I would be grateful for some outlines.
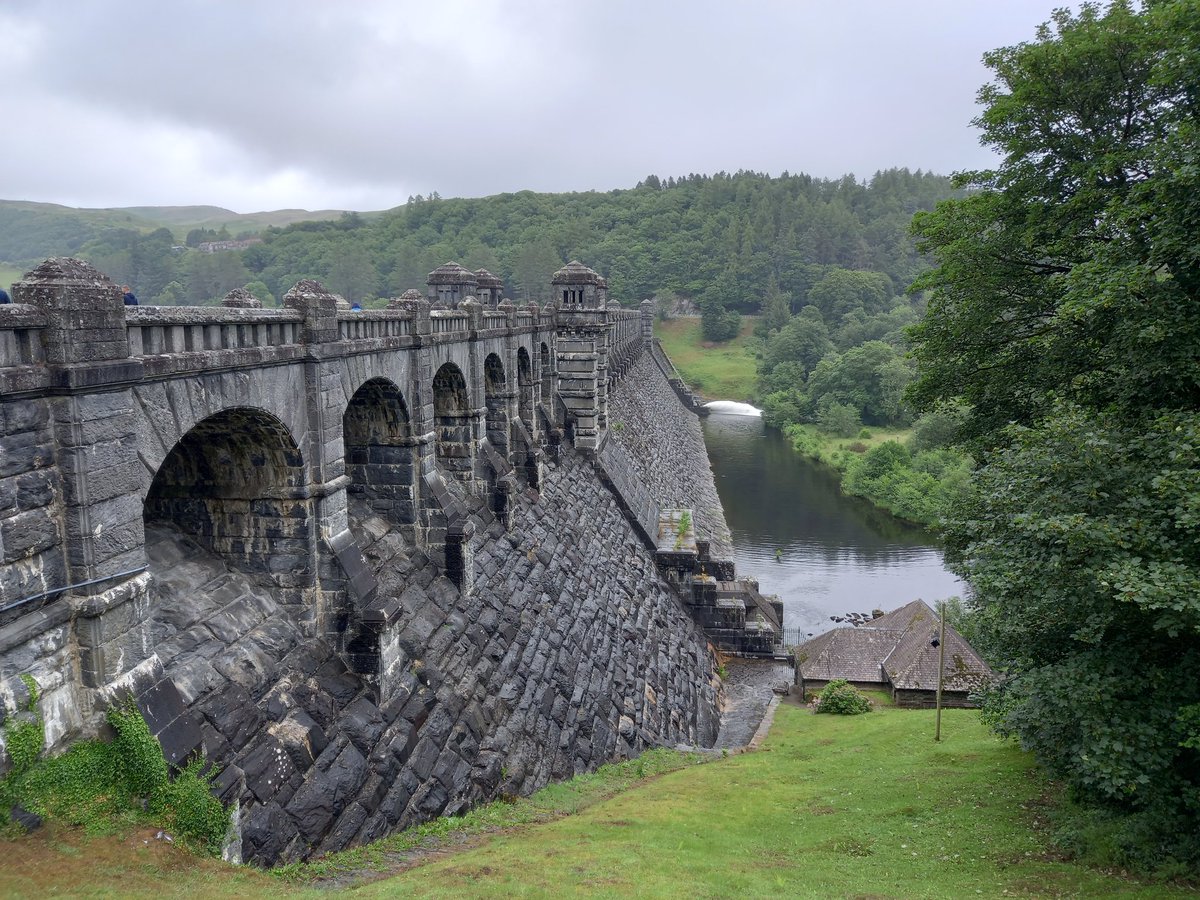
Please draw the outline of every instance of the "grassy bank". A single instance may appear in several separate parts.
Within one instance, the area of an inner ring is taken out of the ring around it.
[[[362,890],[363,896],[480,897],[589,895],[609,897],[856,896],[921,897],[1005,896],[1165,896],[1172,892],[1163,886],[1148,887],[1062,861],[1040,829],[1046,792],[1027,755],[988,734],[973,711],[950,710],[944,714],[942,744],[933,743],[933,713],[884,708],[862,717],[813,716],[802,708],[782,707],[762,752],[738,756],[665,776],[570,818],[494,839],[480,847],[436,861]]]
[[[926,526],[933,526],[950,510],[966,488],[971,474],[970,460],[958,450],[942,448],[913,452],[908,446],[913,429],[871,427],[852,438],[839,437],[820,430],[817,426],[792,424],[783,428],[795,450],[802,455],[819,461],[837,470],[844,493],[865,498],[875,505],[903,519]]]
[[[844,475],[851,462],[864,453],[889,441],[905,443],[911,434],[911,428],[866,427],[858,436],[850,438],[842,437],[822,431],[815,425],[788,425],[784,429],[794,448],[799,454],[827,465]]]
[[[459,820],[444,820],[328,861],[271,876],[197,859],[140,832],[98,843],[74,833],[44,832],[4,844],[5,862],[0,868],[0,895],[18,897],[63,893],[96,896],[329,896],[330,886],[346,886],[346,874],[414,865],[405,848],[439,842],[413,868],[355,887],[355,895],[431,897],[550,897],[577,895],[608,897],[752,897],[1175,896],[1187,892],[1164,884],[1148,885],[1063,860],[1047,838],[1048,790],[1027,755],[987,733],[974,711],[945,711],[942,744],[933,743],[934,713],[883,707],[859,717],[815,716],[803,708],[783,705],[762,751],[669,772],[687,761],[678,755],[657,754],[568,783],[515,803],[495,803]],[[309,882],[316,876],[336,879],[320,887]]]
[[[756,317],[743,317],[739,335],[731,341],[719,343],[705,342],[701,330],[700,319],[688,317],[660,321],[655,324],[655,334],[660,340],[664,349],[691,388],[707,399],[721,399],[754,402],[757,396],[757,359],[754,353],[754,338],[753,333]]]

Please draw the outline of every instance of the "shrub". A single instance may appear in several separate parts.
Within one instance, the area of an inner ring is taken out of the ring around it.
[[[818,415],[818,423],[821,430],[842,437],[852,437],[860,431],[862,425],[859,410],[851,405],[833,402],[823,406]]]
[[[819,696],[817,703],[816,712],[843,715],[856,715],[866,713],[871,710],[871,701],[856,689],[843,679],[835,679],[828,683]]]
[[[75,743],[65,754],[37,759],[42,743],[42,726],[39,718],[35,736],[18,738],[22,767],[14,766],[0,781],[0,826],[4,826],[9,807],[17,804],[33,812],[85,828],[91,834],[105,833],[120,821],[128,822],[149,813],[150,822],[170,828],[181,843],[215,855],[220,851],[228,823],[228,814],[211,791],[214,771],[205,772],[203,759],[195,759],[173,777],[159,746],[132,699],[109,708],[106,718],[117,734],[112,741],[86,740]],[[12,755],[12,729],[6,729],[5,737]]]
[[[740,316],[737,312],[714,306],[706,306],[703,311],[701,318],[702,333],[706,340],[714,342],[723,342],[733,339],[738,335],[740,327]]]

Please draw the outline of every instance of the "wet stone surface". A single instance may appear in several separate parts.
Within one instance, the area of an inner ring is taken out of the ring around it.
[[[770,660],[734,659],[726,663],[725,699],[720,728],[714,749],[732,749],[744,747],[752,739],[762,720],[773,695],[773,686],[790,684],[792,680],[792,669],[787,663]]]

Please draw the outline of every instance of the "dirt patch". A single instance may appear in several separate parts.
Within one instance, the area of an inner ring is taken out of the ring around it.
[[[162,837],[158,828],[138,827],[113,835],[90,837],[83,830],[51,821],[34,833],[0,843],[0,896],[11,898],[108,894],[114,896],[162,896],[164,878],[179,883],[181,894],[195,895],[189,886],[218,879],[242,884],[248,894],[278,894],[278,885],[270,877],[251,869],[233,869],[219,860],[196,856]]]

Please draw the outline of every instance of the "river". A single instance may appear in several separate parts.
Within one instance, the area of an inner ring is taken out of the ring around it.
[[[756,577],[764,594],[776,594],[784,601],[785,627],[814,635],[837,625],[829,617],[852,612],[889,611],[917,598],[931,602],[963,593],[963,583],[945,568],[942,555],[930,535],[921,529],[901,521],[860,499],[842,495],[836,478],[829,470],[798,455],[779,431],[766,428],[760,416],[714,412],[703,420],[705,439],[718,491],[732,535],[737,574]]]

